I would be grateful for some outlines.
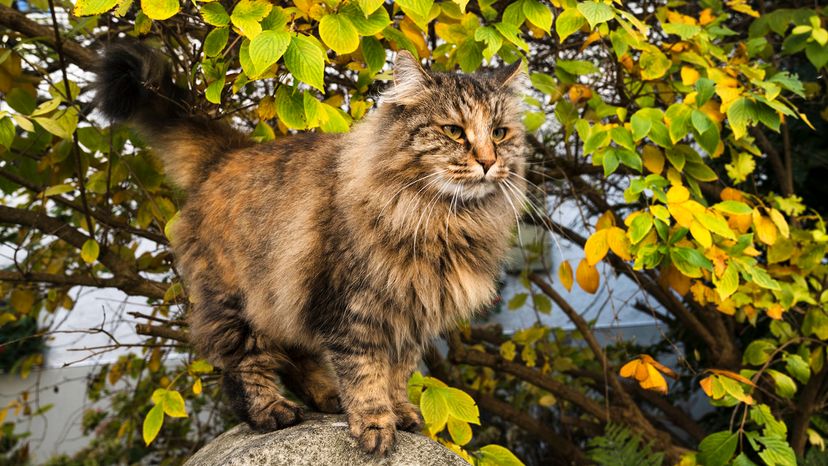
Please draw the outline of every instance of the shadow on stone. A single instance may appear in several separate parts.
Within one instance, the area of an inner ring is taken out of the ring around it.
[[[382,459],[371,458],[359,449],[356,442],[350,435],[345,417],[341,415],[310,414],[308,419],[299,425],[277,431],[262,434],[251,431],[247,425],[241,424],[219,436],[200,450],[186,462],[184,466],[328,466],[392,465],[419,466],[468,466],[467,462],[438,443],[422,435],[398,431],[396,448],[388,458]]]

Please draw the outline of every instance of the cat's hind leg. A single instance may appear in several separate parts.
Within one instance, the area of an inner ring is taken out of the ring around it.
[[[342,409],[340,403],[338,386],[336,377],[323,355],[303,348],[288,348],[287,353],[289,362],[283,366],[280,372],[282,382],[289,390],[298,396],[309,405],[321,412],[328,413],[340,413]]]
[[[189,318],[194,345],[199,352],[222,369],[223,390],[237,416],[256,430],[263,431],[275,430],[296,424],[302,420],[302,408],[282,395],[277,384],[277,371],[288,363],[287,357],[279,347],[258,335],[244,318],[242,300],[239,295],[227,294],[221,295],[201,292],[201,300],[193,305]],[[209,296],[213,299],[202,299]]]

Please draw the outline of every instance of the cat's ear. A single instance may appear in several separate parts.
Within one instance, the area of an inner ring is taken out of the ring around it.
[[[508,89],[517,94],[521,94],[526,92],[528,86],[526,73],[525,73],[522,60],[517,60],[511,64],[495,70],[493,77],[502,89]]]
[[[419,61],[409,52],[405,50],[399,51],[395,60],[393,73],[394,81],[393,87],[384,93],[384,101],[401,104],[411,104],[416,102],[423,96],[424,92],[432,80],[428,73],[422,67]]]

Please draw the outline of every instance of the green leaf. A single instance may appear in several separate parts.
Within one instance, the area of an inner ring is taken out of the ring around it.
[[[762,434],[768,437],[775,437],[786,438],[787,434],[787,427],[784,422],[777,420],[771,411],[770,407],[764,404],[761,404],[751,407],[750,412],[750,419],[763,428]]]
[[[364,16],[359,9],[353,7],[347,8],[347,7],[342,10],[356,29],[359,34],[363,36],[372,36],[380,32],[388,26],[391,22],[387,12],[384,8],[377,10],[368,16]]]
[[[498,466],[524,466],[524,464],[509,450],[501,446],[492,444],[480,448],[478,452],[481,456],[481,466],[497,465]]]
[[[384,0],[357,0],[360,8],[366,17],[370,15],[376,11],[379,7],[383,5]]]
[[[665,120],[668,125],[668,129],[671,141],[675,144],[686,136],[690,130],[690,121],[693,110],[691,107],[682,103],[677,103],[670,106],[665,113]]]
[[[218,28],[211,31],[205,39],[204,50],[205,55],[209,57],[214,57],[220,54],[226,45],[229,37],[229,28],[223,27],[225,28]]]
[[[144,14],[151,19],[156,20],[165,20],[177,14],[180,9],[179,0],[141,0],[141,8]]]
[[[718,175],[704,163],[692,162],[688,161],[683,170],[685,174],[696,180],[704,182],[710,182],[718,180]]]
[[[295,129],[305,129],[306,127],[304,104],[302,94],[297,89],[282,85],[277,88],[275,97],[277,114],[279,118],[288,128]]]
[[[556,63],[556,67],[576,76],[593,74],[599,71],[595,64],[589,61],[583,60],[558,60]]]
[[[740,201],[726,200],[711,206],[716,210],[727,214],[736,215],[747,215],[752,213],[752,209],[748,205]]]
[[[597,155],[596,153],[596,158],[601,157],[600,160],[604,170],[604,176],[606,177],[615,172],[615,171],[619,165],[619,160],[615,150],[612,148],[602,149]]]
[[[615,13],[612,7],[604,3],[593,1],[584,2],[578,3],[577,8],[578,10],[590,24],[590,27],[594,29],[596,25],[603,23],[615,18]]]
[[[746,134],[748,125],[756,121],[758,117],[755,104],[745,97],[740,97],[730,104],[726,112],[728,120],[736,140],[740,139]]]
[[[697,456],[697,463],[707,466],[723,466],[730,460],[735,453],[738,441],[738,433],[732,433],[728,431],[723,431],[709,435],[703,439],[699,445],[699,452]]]
[[[473,398],[465,392],[456,388],[444,388],[445,392],[443,394],[446,401],[448,411],[451,416],[462,421],[480,425],[479,416],[479,410]]]
[[[163,395],[164,398],[162,403],[160,403],[163,407],[164,413],[171,417],[187,417],[185,406],[185,403],[181,394],[175,390],[164,390]]]
[[[251,40],[249,48],[249,56],[258,74],[262,73],[279,60],[287,49],[291,41],[290,34],[286,31],[265,30]]]
[[[583,150],[586,155],[591,154],[598,149],[607,146],[611,140],[610,132],[606,130],[595,127],[589,136],[585,141]]]
[[[766,363],[776,348],[776,344],[772,340],[766,339],[759,339],[751,342],[747,347],[744,352],[742,360],[745,363],[756,366],[760,366]]]
[[[221,104],[221,95],[223,91],[225,83],[225,77],[223,76],[217,80],[210,83],[205,91],[205,98],[210,102],[216,104]]]
[[[739,282],[739,278],[738,271],[735,266],[728,266],[720,279],[714,275],[713,281],[717,292],[721,300],[725,300],[734,293],[735,293],[738,288]]]
[[[775,466],[796,466],[797,462],[796,455],[786,439],[775,437],[759,437],[757,440],[765,446],[765,449],[759,452],[759,457],[763,460],[766,465]]]
[[[701,106],[705,104],[713,95],[715,90],[715,82],[707,78],[702,77],[697,80],[695,84],[695,88],[697,92],[696,100],[697,106]]]
[[[373,73],[375,73],[381,70],[385,64],[386,58],[386,52],[380,41],[373,37],[362,37],[362,54],[366,61],[369,70]]]
[[[462,446],[468,443],[472,438],[472,429],[468,423],[454,418],[449,418],[447,422],[448,430],[453,442],[458,445]]]
[[[583,25],[587,24],[587,20],[583,16],[577,8],[567,8],[559,15],[555,21],[555,29],[559,37],[560,42],[563,43],[566,38],[579,30]]]
[[[653,226],[653,217],[648,213],[643,213],[634,217],[629,229],[628,234],[632,243],[635,244],[641,241],[649,232]]]
[[[802,333],[805,335],[813,335],[822,340],[828,340],[828,311],[817,308],[813,308],[808,310],[803,321],[802,328]]]
[[[118,1],[119,0],[77,0],[74,9],[74,15],[79,16],[97,15],[108,11],[115,7]]]
[[[207,374],[213,372],[214,368],[207,360],[203,359],[199,359],[192,362],[189,367],[189,371],[194,374]]]
[[[636,153],[630,150],[626,149],[618,149],[616,153],[621,163],[630,168],[639,172],[641,172],[643,168],[643,163],[641,157]]]
[[[496,23],[495,22],[494,26],[502,35],[506,39],[513,44],[527,52],[529,48],[528,45],[524,40],[519,37],[520,31],[517,26],[510,23],[504,22]]]
[[[344,133],[349,131],[350,125],[350,118],[340,109],[334,107],[326,103],[322,103],[320,108],[324,111],[323,120],[320,126],[323,131],[327,133]]]
[[[324,43],[340,55],[351,53],[357,49],[359,45],[359,34],[350,19],[343,14],[337,14],[335,13],[324,16],[319,23],[319,34]]]
[[[81,257],[88,265],[93,263],[97,260],[100,251],[98,243],[93,239],[89,239],[84,242],[81,251]]]
[[[546,32],[549,32],[551,28],[553,19],[552,13],[548,7],[537,0],[523,0],[523,11],[529,22]]]
[[[455,55],[458,63],[464,73],[471,73],[478,69],[482,63],[483,57],[481,47],[474,39],[470,37],[465,40],[456,50]]]
[[[397,4],[406,12],[410,12],[422,19],[427,19],[433,5],[433,0],[397,0]]]
[[[146,445],[149,445],[156,437],[160,431],[164,418],[163,406],[159,405],[155,405],[147,414],[143,422],[142,434]]]
[[[15,136],[15,128],[11,118],[7,117],[0,118],[0,145],[5,146],[8,150],[11,146]]]
[[[273,6],[266,0],[240,0],[233,10],[230,19],[235,26],[240,30],[243,35],[251,40],[257,36],[263,30],[260,23],[270,12]]]
[[[828,62],[828,46],[819,44],[817,41],[812,41],[807,46],[805,50],[808,59],[819,72]]]
[[[31,119],[42,126],[48,132],[63,139],[70,139],[77,126],[78,121],[77,110],[75,107],[69,107],[57,112],[52,117],[35,117]]]
[[[800,382],[803,384],[807,384],[811,374],[811,370],[809,364],[799,354],[786,354],[783,358],[786,364],[786,368],[787,372],[796,378]]]
[[[298,34],[292,38],[291,42],[285,54],[285,64],[294,77],[307,84],[324,92],[324,71],[325,55],[315,39],[301,34]]]
[[[783,373],[773,369],[769,369],[765,372],[771,376],[774,381],[776,394],[784,398],[792,398],[797,390],[796,384],[791,377]]]
[[[499,32],[494,28],[490,26],[486,26],[475,29],[474,39],[480,42],[484,42],[486,46],[483,51],[483,55],[488,61],[502,48],[503,38]]]
[[[641,78],[645,80],[655,80],[663,77],[672,65],[672,61],[665,55],[657,49],[649,50],[643,52],[639,61],[641,72]]]
[[[700,252],[694,249],[685,247],[674,247],[670,249],[670,257],[675,267],[685,275],[689,277],[701,277],[700,268],[712,269],[712,263]]]
[[[216,1],[202,6],[201,10],[201,14],[205,22],[213,26],[220,27],[227,26],[230,21],[230,17],[222,5]]]
[[[434,433],[441,431],[448,420],[448,408],[447,403],[443,394],[443,389],[433,387],[425,390],[420,399],[420,409],[426,424],[431,432]]]
[[[648,135],[652,127],[653,123],[651,119],[640,110],[633,114],[630,121],[632,130],[632,136],[635,141],[639,141]]]

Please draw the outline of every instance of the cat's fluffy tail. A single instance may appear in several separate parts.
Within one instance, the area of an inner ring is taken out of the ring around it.
[[[113,44],[105,49],[102,61],[97,72],[96,105],[112,121],[123,121],[136,125],[146,141],[163,160],[168,177],[177,185],[187,190],[192,189],[208,176],[209,172],[226,153],[251,144],[248,139],[228,125],[203,116],[190,115],[192,96],[190,92],[173,84],[170,66],[149,47],[137,42]]]

